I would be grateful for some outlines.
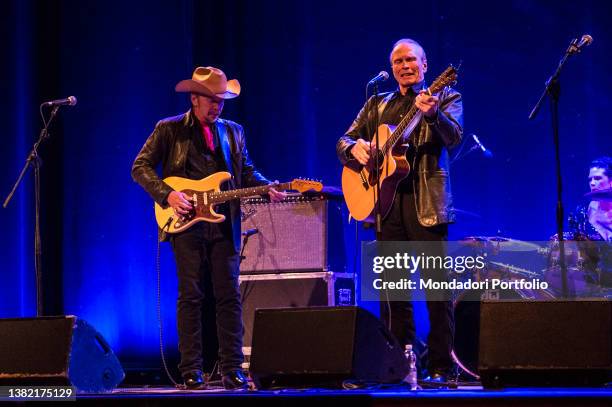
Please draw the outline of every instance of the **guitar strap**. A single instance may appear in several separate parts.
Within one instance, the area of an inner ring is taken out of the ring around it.
[[[226,165],[228,171],[233,175],[233,169],[231,157],[231,151],[228,139],[227,128],[222,120],[217,120],[217,127],[220,145]]]
[[[383,114],[384,109],[392,97],[394,93],[392,92],[390,92],[387,96],[381,99],[378,106],[378,117],[382,117],[382,112]]]

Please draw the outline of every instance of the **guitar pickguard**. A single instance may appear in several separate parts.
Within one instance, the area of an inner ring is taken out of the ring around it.
[[[188,227],[197,222],[204,221],[216,223],[223,220],[224,216],[217,214],[214,210],[213,204],[207,203],[207,198],[208,194],[214,192],[214,190],[202,191],[203,192],[187,189],[180,191],[189,197],[189,200],[192,205],[192,209],[180,219],[181,218],[174,220],[172,225],[174,229],[180,229],[186,226]]]

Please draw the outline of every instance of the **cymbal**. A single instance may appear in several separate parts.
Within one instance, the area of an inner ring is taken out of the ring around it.
[[[481,244],[485,243],[489,241],[487,237],[483,236],[468,236],[458,241],[461,243],[467,245]]]
[[[591,199],[589,200],[598,201],[612,201],[612,188],[608,188],[610,189],[599,190],[593,191],[585,194],[584,197]]]
[[[493,261],[489,261],[488,264],[499,267],[500,268],[507,272],[507,274],[520,276],[527,277],[536,277],[540,276],[540,273],[535,272],[509,264]]]
[[[472,246],[482,246],[486,249],[491,249],[499,251],[509,252],[537,251],[542,248],[536,244],[498,236],[470,236],[460,240],[461,243]]]

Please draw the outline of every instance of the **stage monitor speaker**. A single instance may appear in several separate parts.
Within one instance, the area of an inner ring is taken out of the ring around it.
[[[483,385],[490,388],[521,386],[570,386],[601,385],[609,380],[612,369],[612,302],[605,300],[542,301],[507,300],[505,301],[484,301],[481,306],[480,327],[479,370]]]
[[[0,319],[0,384],[5,385],[73,385],[78,392],[98,393],[111,391],[124,379],[124,372],[117,358],[104,338],[87,322],[74,316],[26,318],[16,319]]]
[[[342,207],[340,203],[327,199],[291,196],[281,202],[271,203],[262,198],[243,200],[241,204],[242,217],[241,226],[243,231],[256,229],[257,233],[249,237],[244,249],[244,259],[239,267],[242,274],[317,271],[325,271],[344,272],[346,265]]]
[[[401,346],[393,336],[374,315],[358,307],[348,306],[342,307],[289,308],[281,309],[258,309],[255,315],[250,372],[258,388],[305,386],[339,386],[346,380],[386,383],[402,381],[408,371],[408,365]]]

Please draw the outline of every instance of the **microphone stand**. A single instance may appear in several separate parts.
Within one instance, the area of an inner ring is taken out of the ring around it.
[[[6,198],[3,204],[3,208],[7,208],[8,205],[21,182],[28,168],[32,166],[34,170],[35,212],[35,237],[34,235],[35,263],[36,307],[36,317],[43,316],[43,299],[42,276],[42,254],[40,224],[40,175],[41,161],[38,153],[38,149],[41,144],[50,137],[48,130],[51,123],[55,117],[60,106],[56,104],[52,109],[50,115],[49,120],[45,121],[43,115],[43,122],[44,126],[39,135],[39,137],[28,156],[22,169],[12,189]],[[41,106],[41,116],[42,114],[42,104]]]
[[[376,203],[375,210],[376,240],[380,241],[382,237],[382,218],[381,211],[382,213],[380,190],[380,179],[381,173],[379,131],[379,123],[380,119],[379,114],[378,103],[379,93],[378,82],[374,82],[373,86],[374,94],[374,103],[373,107],[375,111],[375,143],[376,145],[374,150],[375,156],[375,169],[374,173],[376,181],[375,190]]]
[[[490,150],[486,149],[480,142],[475,139],[476,135],[472,133],[468,138],[472,139],[474,143],[470,149],[464,152],[466,142],[462,143],[459,148],[454,154],[451,158],[450,163],[451,165],[467,156],[473,152],[477,150],[481,150],[483,155],[490,160],[493,156]]]
[[[239,257],[239,265],[241,265],[241,264],[246,257],[244,254],[245,249],[251,235],[249,234],[247,234],[243,236],[241,251]]]
[[[477,144],[475,144],[466,152],[460,151],[451,159],[450,164],[452,164],[458,161],[459,161],[480,148]]]
[[[555,153],[555,158],[557,182],[557,195],[556,218],[557,232],[559,244],[559,250],[562,285],[562,292],[564,297],[569,297],[567,275],[567,268],[565,256],[565,248],[563,230],[564,211],[562,200],[562,177],[560,151],[559,130],[558,103],[559,105],[560,87],[559,77],[568,58],[579,53],[578,39],[573,39],[559,63],[555,71],[545,84],[545,89],[529,115],[528,119],[531,120],[536,117],[546,96],[549,96],[551,111],[551,120]]]

